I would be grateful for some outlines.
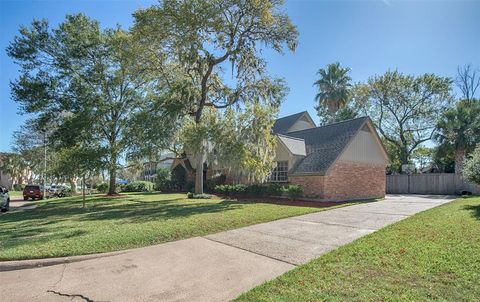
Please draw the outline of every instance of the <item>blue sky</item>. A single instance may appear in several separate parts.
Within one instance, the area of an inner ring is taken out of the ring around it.
[[[478,32],[480,28],[480,1],[396,1],[392,0],[350,1],[310,1],[286,0],[285,9],[297,26],[300,33],[299,47],[295,53],[282,56],[269,51],[265,52],[271,74],[285,78],[291,91],[281,109],[280,116],[308,110],[314,119],[318,120],[313,109],[315,90],[312,84],[315,80],[317,70],[332,62],[338,61],[352,69],[351,75],[354,81],[364,81],[373,75],[383,73],[389,69],[397,69],[402,72],[412,74],[433,73],[444,76],[455,76],[457,66],[469,63],[480,67],[480,41]],[[27,25],[35,18],[46,18],[55,25],[61,22],[66,14],[81,12],[100,21],[103,27],[112,27],[118,23],[127,28],[132,24],[132,13],[138,8],[149,6],[156,1],[109,1],[105,0],[95,1],[80,0],[58,1],[10,1],[0,0],[0,151],[10,151],[11,137],[13,131],[19,128],[27,116],[18,115],[17,104],[10,99],[9,82],[17,77],[17,67],[5,53],[5,49],[18,31],[20,25]]]

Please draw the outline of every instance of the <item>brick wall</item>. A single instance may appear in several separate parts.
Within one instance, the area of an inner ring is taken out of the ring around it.
[[[303,186],[304,190],[304,195],[308,197],[317,197],[332,200],[346,200],[368,198],[379,198],[385,196],[385,187],[386,183],[385,166],[383,165],[368,164],[348,161],[339,161],[333,166],[328,175],[324,176],[313,175],[309,176],[289,176],[289,183]]]
[[[325,199],[336,200],[359,199],[364,198],[379,198],[385,196],[386,178],[384,165],[379,165],[345,161],[338,161],[329,172],[324,181],[324,189],[323,196]]]
[[[324,176],[313,175],[309,176],[295,176],[289,175],[289,183],[303,186],[304,195],[310,197],[316,197],[323,198],[324,182]]]

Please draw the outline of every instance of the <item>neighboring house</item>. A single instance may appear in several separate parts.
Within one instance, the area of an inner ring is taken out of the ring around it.
[[[280,118],[276,121],[272,130],[277,135],[277,144],[275,162],[275,167],[267,181],[284,184],[297,184],[302,186],[306,196],[332,200],[346,200],[384,197],[386,184],[386,166],[389,162],[389,158],[370,118],[364,117],[318,127],[307,112],[306,111]],[[185,168],[187,177],[190,181],[194,180],[195,171],[187,158],[175,160],[171,169]],[[207,179],[218,174],[219,169],[205,165],[204,178]],[[233,181],[227,174],[227,182]]]
[[[157,174],[157,170],[161,168],[165,168],[168,169],[172,168],[173,160],[174,162],[173,158],[175,157],[174,153],[167,153],[169,154],[165,154],[160,157],[159,161],[151,161],[143,163],[143,170],[141,173],[141,178],[142,180],[155,182],[155,181]]]

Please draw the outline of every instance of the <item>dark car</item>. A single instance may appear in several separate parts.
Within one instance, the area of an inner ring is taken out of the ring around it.
[[[38,199],[42,199],[44,198],[43,193],[43,188],[39,185],[28,185],[24,188],[23,192],[23,196],[24,200],[28,200],[30,198],[33,200]]]

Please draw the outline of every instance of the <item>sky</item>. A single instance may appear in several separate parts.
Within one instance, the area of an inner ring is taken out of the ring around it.
[[[300,34],[298,47],[295,52],[282,55],[267,50],[264,55],[268,62],[268,71],[273,76],[283,77],[286,81],[290,91],[281,108],[280,117],[306,110],[318,122],[314,107],[314,98],[316,91],[313,85],[318,69],[336,61],[351,68],[351,76],[355,82],[366,81],[369,77],[383,73],[390,69],[397,69],[403,73],[416,75],[432,73],[442,76],[454,77],[458,65],[471,64],[480,68],[480,0],[472,1],[453,0],[449,1],[415,1],[373,0],[327,1],[285,0],[284,9],[298,28]],[[18,68],[6,54],[5,49],[17,34],[21,25],[29,25],[33,19],[47,18],[52,26],[62,22],[66,14],[81,12],[100,21],[103,27],[113,27],[119,24],[128,29],[133,23],[132,13],[137,9],[149,7],[157,1],[110,0],[20,1],[0,0],[0,151],[11,151],[12,133],[21,127],[28,116],[19,114],[18,104],[11,100],[9,83],[18,77]]]

